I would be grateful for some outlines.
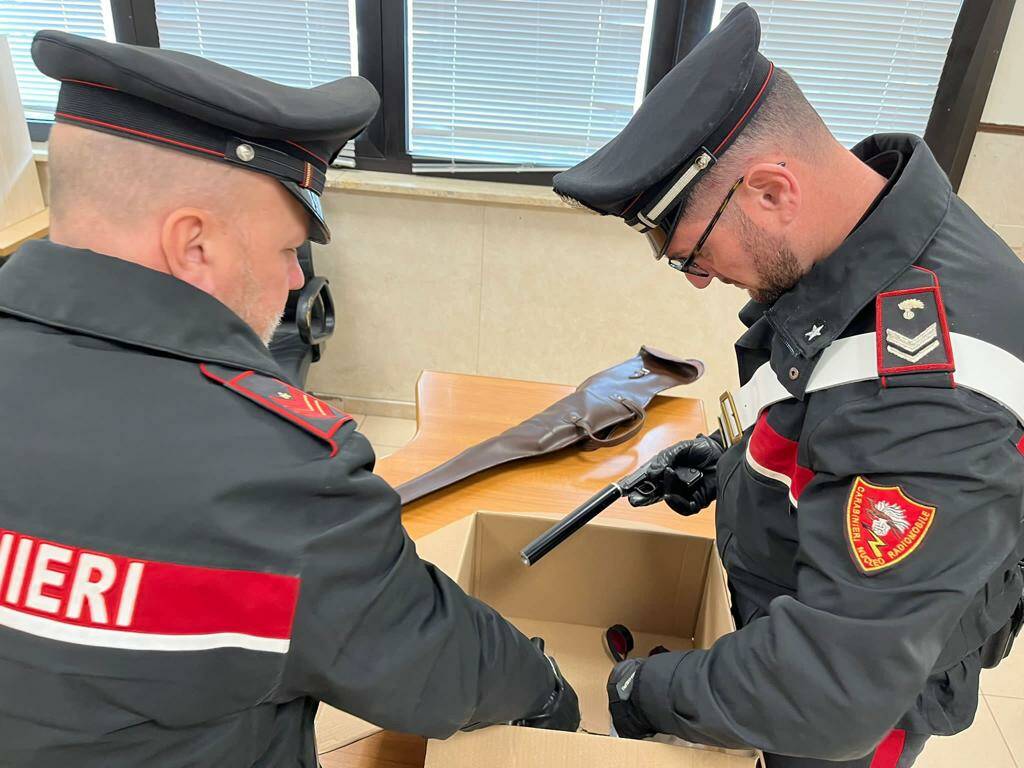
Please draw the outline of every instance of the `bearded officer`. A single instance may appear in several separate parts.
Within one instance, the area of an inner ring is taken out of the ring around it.
[[[4,766],[315,766],[314,715],[320,700],[388,728],[440,738],[471,725],[526,719],[526,725],[574,730],[580,721],[576,697],[550,660],[500,616],[419,558],[401,524],[399,496],[372,472],[374,455],[348,415],[290,385],[266,348],[290,290],[303,284],[295,250],[308,238],[324,244],[330,236],[319,201],[329,163],[376,112],[379,97],[365,80],[352,77],[307,90],[282,87],[182,53],[119,45],[48,31],[37,34],[32,53],[42,72],[63,81],[50,146],[52,238],[26,245],[0,270],[0,411],[5,435],[0,447],[0,740]]]
[[[623,662],[614,670],[607,689],[618,735],[638,738],[659,732],[713,745],[762,748],[770,766],[908,767],[931,734],[951,735],[970,726],[978,703],[979,670],[1002,660],[1020,623],[1024,460],[1020,452],[1024,411],[1023,264],[957,196],[923,140],[911,135],[873,135],[848,151],[836,141],[790,77],[759,53],[759,21],[754,11],[742,3],[654,88],[623,132],[592,157],[554,179],[558,193],[597,212],[620,217],[650,240],[655,256],[703,289],[714,279],[746,289],[753,300],[740,314],[747,329],[736,345],[742,390],[724,397],[721,433],[687,442],[662,456],[661,489],[652,496],[633,495],[634,505],[665,498],[678,513],[693,514],[717,499],[718,548],[727,569],[738,630],[710,648]],[[686,466],[703,470],[703,482],[690,492],[676,475]]]

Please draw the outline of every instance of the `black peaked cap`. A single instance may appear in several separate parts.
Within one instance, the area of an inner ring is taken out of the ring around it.
[[[775,68],[759,51],[760,25],[756,12],[742,2],[652,89],[630,121],[619,134],[589,158],[554,177],[554,188],[560,195],[599,213],[623,217],[634,226],[633,217],[675,185],[694,159],[706,154],[710,160],[701,159],[679,195],[672,198],[672,208],[678,208],[698,179],[727,148],[756,109]]]
[[[171,50],[107,42],[52,30],[38,31],[32,45],[32,57],[41,72],[62,82],[55,120],[218,160],[276,177],[311,214],[310,238],[316,242],[328,243],[330,236],[320,205],[327,169],[345,143],[362,131],[377,112],[380,98],[371,84],[361,77],[347,77],[306,90],[277,84],[189,54]]]

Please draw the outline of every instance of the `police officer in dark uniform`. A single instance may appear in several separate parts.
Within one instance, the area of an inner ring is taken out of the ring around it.
[[[614,669],[607,688],[617,734],[638,739],[659,732],[706,744],[763,749],[770,767],[838,765],[861,768],[907,768],[931,734],[950,735],[970,726],[978,703],[979,672],[1004,658],[1021,623],[1022,516],[1024,512],[1024,337],[1020,334],[1024,265],[959,198],[922,139],[908,135],[873,135],[848,151],[835,141],[789,77],[759,53],[759,22],[753,9],[741,4],[655,87],[623,131],[592,157],[554,179],[561,195],[601,214],[618,216],[649,238],[655,253],[701,288],[716,278],[746,288],[754,300],[740,313],[747,330],[735,345],[742,389],[722,396],[721,430],[662,452],[659,492],[630,498],[635,505],[664,499],[681,514],[693,514],[717,499],[717,544],[729,578],[738,630],[706,649],[625,661]],[[679,478],[692,466],[704,473],[693,489]]]
[[[575,695],[549,658],[503,619],[420,558],[401,524],[399,497],[372,470],[375,456],[349,416],[291,385],[265,347],[288,292],[303,281],[294,252],[307,237],[322,243],[330,236],[319,201],[329,163],[376,112],[379,97],[364,79],[349,78],[308,90],[287,88],[181,53],[119,45],[48,31],[37,34],[32,53],[41,71],[62,81],[51,148],[55,208],[51,241],[29,243],[0,272],[0,690],[0,762],[5,766],[315,766],[314,716],[320,700],[388,728],[440,738],[470,726],[517,720],[535,727],[575,730],[580,719]],[[106,190],[68,208],[78,185]],[[68,175],[95,160],[97,178]],[[230,209],[240,200],[259,202],[258,210]],[[113,154],[76,155],[82,146]]]

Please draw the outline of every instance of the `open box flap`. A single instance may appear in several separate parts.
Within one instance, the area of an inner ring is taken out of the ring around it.
[[[623,768],[627,766],[642,766],[646,768],[754,768],[763,765],[759,755],[751,752],[723,751],[697,746],[687,748],[651,741],[644,741],[503,726],[494,726],[482,730],[457,734],[444,742],[432,740],[428,743],[424,768],[479,768],[484,765],[493,768],[540,768],[585,766],[589,768]]]
[[[695,634],[695,640],[698,647],[708,648],[719,638],[734,631],[736,627],[732,612],[731,596],[727,584],[727,576],[720,559],[716,556],[710,558],[709,566]]]
[[[692,535],[667,527],[644,521],[623,518],[603,517],[598,517],[587,523],[587,527],[597,526],[622,529],[641,530],[683,536]],[[479,516],[510,517],[523,517],[549,521],[552,525],[564,516],[555,513],[539,512],[498,512],[482,509],[474,513]]]
[[[474,546],[474,573],[471,583],[474,595],[506,616],[561,623],[605,627],[622,622],[632,630],[692,639],[695,635],[706,573],[713,545],[709,539],[655,526],[635,526],[630,521],[598,520],[587,525],[533,567],[524,566],[519,556],[520,549],[548,527],[549,517],[537,515],[478,512]]]

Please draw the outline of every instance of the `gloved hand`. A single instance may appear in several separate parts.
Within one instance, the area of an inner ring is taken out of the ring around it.
[[[645,506],[663,500],[676,512],[682,515],[692,515],[702,510],[715,500],[717,493],[716,465],[723,452],[722,446],[712,438],[704,435],[698,435],[695,439],[682,441],[661,451],[651,462],[650,484],[654,486],[654,491],[646,493],[639,490],[634,491],[627,497],[633,507]],[[702,476],[693,483],[691,477],[694,469],[699,470]]]
[[[552,670],[555,682],[554,688],[545,703],[544,707],[537,713],[527,717],[511,721],[509,725],[573,732],[578,730],[581,719],[577,695],[574,690],[564,678],[553,658],[549,656],[545,656]],[[464,726],[459,730],[472,731],[487,727],[493,723],[477,721]],[[543,638],[535,637],[530,640],[542,655],[544,651]]]
[[[547,656],[555,678],[555,688],[548,699],[543,709],[537,714],[515,722],[512,724],[528,727],[574,732],[578,730],[581,719],[578,698],[574,690],[563,677],[555,661],[551,656]],[[533,638],[535,643],[539,639]]]
[[[622,738],[641,739],[653,736],[656,732],[635,702],[632,694],[636,688],[643,668],[643,659],[628,659],[616,665],[613,669],[608,681],[607,688],[612,724],[616,735]]]

